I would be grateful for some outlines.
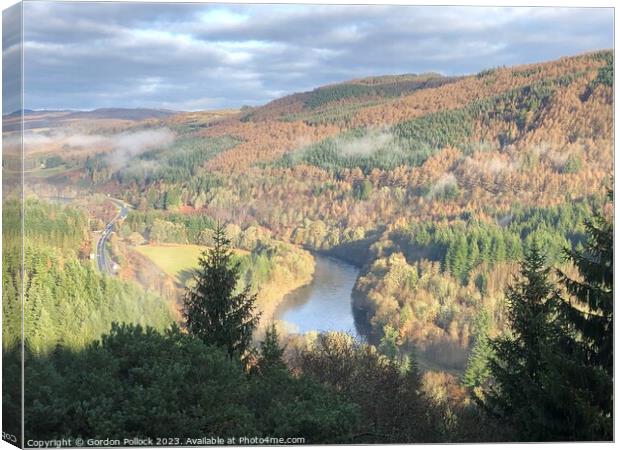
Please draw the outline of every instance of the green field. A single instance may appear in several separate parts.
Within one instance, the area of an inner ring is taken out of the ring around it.
[[[208,248],[203,246],[195,245],[169,244],[161,244],[159,245],[145,245],[136,247],[137,251],[150,259],[155,264],[181,284],[184,284],[191,276],[191,271],[198,266],[198,259],[201,252]],[[238,254],[246,254],[247,252],[240,250],[234,250]]]
[[[61,165],[56,167],[50,168],[38,168],[28,171],[24,171],[24,175],[27,177],[38,178],[46,178],[58,175],[69,170],[65,165]]]

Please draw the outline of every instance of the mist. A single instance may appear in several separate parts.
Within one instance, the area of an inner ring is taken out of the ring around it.
[[[108,152],[105,158],[106,163],[114,169],[120,168],[126,165],[130,160],[143,153],[154,149],[170,145],[175,140],[175,135],[169,128],[163,127],[162,128],[142,130],[130,132],[124,132],[112,135],[71,133],[67,131],[55,131],[51,133],[42,133],[28,132],[24,134],[24,146],[26,152],[45,151],[48,146],[50,151],[63,153],[60,149],[66,146],[74,150],[95,150],[103,152]]]

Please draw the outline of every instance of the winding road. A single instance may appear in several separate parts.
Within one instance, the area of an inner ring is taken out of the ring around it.
[[[118,199],[108,199],[112,202],[119,208],[119,212],[105,227],[97,243],[97,247],[95,255],[98,267],[101,272],[111,275],[114,273],[111,260],[106,253],[106,242],[111,234],[114,230],[114,225],[118,222],[126,218],[130,207],[130,205]]]

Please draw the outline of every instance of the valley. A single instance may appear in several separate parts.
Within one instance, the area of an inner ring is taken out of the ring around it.
[[[404,358],[414,354],[429,383],[466,401],[460,381],[468,369],[471,352],[480,336],[499,336],[507,329],[505,290],[514,277],[527,248],[534,242],[544,246],[549,263],[574,274],[563,253],[584,246],[585,222],[598,210],[608,208],[605,191],[613,186],[613,91],[608,71],[613,63],[612,51],[600,51],[532,65],[493,68],[469,76],[455,77],[427,74],[363,78],[284,97],[259,107],[209,112],[103,110],[90,113],[32,112],[25,115],[25,176],[27,257],[39,264],[75,270],[73,281],[96,294],[80,332],[60,324],[31,331],[37,348],[42,352],[61,342],[73,342],[78,348],[108,329],[111,322],[131,321],[159,327],[181,322],[181,303],[202,251],[211,247],[216,226],[223,225],[241,272],[240,290],[246,286],[257,295],[257,309],[263,314],[255,339],[260,339],[273,321],[291,349],[314,343],[313,332],[342,331],[376,346],[383,354]],[[85,298],[71,303],[46,291],[42,273],[31,273],[28,312],[40,322],[79,313]],[[110,290],[117,293],[118,306],[107,302]],[[52,225],[41,227],[36,218],[52,218]],[[60,289],[65,275],[51,273]],[[51,198],[70,199],[62,204],[52,203]]]
[[[349,445],[614,442],[614,372],[615,10],[610,0],[595,5],[494,5],[348,4],[89,1],[22,1],[3,10],[2,307],[2,439],[20,448],[102,445]]]

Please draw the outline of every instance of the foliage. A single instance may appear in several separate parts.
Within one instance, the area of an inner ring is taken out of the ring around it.
[[[486,394],[485,405],[491,413],[499,416],[513,427],[521,439],[536,441],[557,438],[555,424],[551,425],[549,421],[559,419],[553,414],[551,400],[547,391],[547,362],[551,353],[557,350],[561,334],[559,327],[554,322],[553,303],[558,294],[550,280],[550,268],[546,265],[545,258],[538,246],[534,244],[526,255],[521,271],[522,281],[508,288],[507,292],[508,310],[508,320],[511,326],[511,334],[493,339],[490,344],[494,354],[488,363],[493,377],[493,384]]]
[[[585,391],[585,399],[578,404],[582,414],[589,418],[591,422],[586,424],[591,429],[584,432],[594,434],[597,438],[611,439],[613,435],[613,398],[611,394],[613,389],[613,259],[613,223],[598,212],[593,219],[586,223],[588,238],[582,250],[568,250],[567,254],[570,260],[578,269],[581,278],[575,279],[561,273],[562,280],[573,299],[559,303],[560,313],[576,337],[569,342],[569,351],[576,356],[573,371],[563,374],[568,381],[576,385],[575,390]]]
[[[306,108],[315,109],[329,103],[337,102],[348,99],[370,98],[377,97],[397,97],[403,95],[409,94],[419,89],[439,86],[452,81],[450,78],[444,78],[438,75],[417,76],[411,75],[393,79],[389,79],[385,81],[378,79],[376,83],[346,83],[323,87],[315,90],[306,94],[304,100],[304,105]]]
[[[185,180],[197,175],[201,166],[207,161],[221,152],[233,147],[239,143],[237,139],[227,136],[207,139],[190,135],[174,141],[168,148],[154,150],[147,152],[132,160],[127,167],[119,171],[116,176],[121,183],[137,183],[141,184],[162,181],[174,183]]]
[[[599,225],[588,224],[589,241],[585,251],[568,251],[584,279],[576,281],[564,276],[563,280],[569,292],[587,307],[577,308],[560,297],[560,292],[550,278],[551,273],[537,245],[532,246],[522,266],[522,281],[508,290],[510,334],[491,340],[493,354],[488,361],[492,377],[491,386],[478,401],[491,413],[512,427],[520,440],[611,440],[613,435],[612,417],[613,389],[612,375],[613,305],[612,285],[613,273],[613,234],[611,224],[599,216]]]
[[[88,217],[84,212],[78,209],[57,204],[47,203],[34,199],[29,198],[24,201],[24,235],[24,239],[34,245],[40,245],[56,247],[66,253],[76,254],[76,252],[83,244],[89,240],[88,231]],[[5,201],[3,205],[3,226],[7,233],[21,232],[21,225],[19,221],[21,216],[20,205],[17,201]]]
[[[73,207],[46,203],[28,198],[25,202],[23,264],[23,285],[21,278],[21,250],[16,246],[7,246],[3,251],[3,306],[5,317],[21,317],[21,299],[18,294],[23,286],[24,306],[24,334],[31,351],[38,354],[50,351],[59,343],[71,348],[81,348],[107,331],[113,321],[126,321],[162,329],[168,326],[172,320],[171,310],[164,300],[139,288],[134,284],[101,275],[88,260],[82,261],[84,245],[90,251],[88,220],[84,212]],[[3,327],[5,349],[15,343],[11,340],[21,336],[21,320],[4,320]],[[18,204],[6,202],[3,211],[7,220],[4,224],[6,231],[16,229],[9,223],[19,217]]]
[[[360,407],[362,421],[356,434],[351,441],[355,443],[423,442],[433,442],[441,439],[438,417],[434,417],[430,401],[420,391],[420,375],[415,365],[411,365],[409,370],[401,371],[398,363],[379,354],[374,347],[358,343],[346,334],[335,333],[319,334],[315,342],[298,354],[294,364],[307,376],[311,377],[324,384],[332,387]]]
[[[474,395],[480,396],[480,387],[485,386],[490,377],[490,371],[488,365],[488,361],[492,354],[488,333],[491,325],[488,312],[482,309],[479,313],[474,324],[474,339],[472,349],[469,356],[466,369],[463,376],[463,384],[473,391]]]
[[[81,348],[108,330],[112,321],[122,320],[138,324],[148,325],[162,330],[172,322],[171,311],[163,299],[144,291],[134,284],[103,276],[89,264],[83,264],[74,257],[64,258],[53,248],[27,243],[24,255],[24,316],[26,341],[32,351],[38,354],[50,351],[59,343],[71,348]],[[5,251],[3,262],[3,304],[7,314],[11,311],[21,309],[19,296],[15,295],[19,272],[14,265],[18,262]],[[11,328],[21,326],[20,322],[6,321],[2,323],[5,336],[21,336],[20,330]],[[4,343],[5,347],[14,344],[7,339]]]
[[[601,67],[598,71],[596,79],[593,81],[592,85],[595,86],[599,84],[606,86],[613,86],[614,72],[614,62],[613,53],[609,52],[604,54],[603,58],[605,62],[605,65]]]
[[[462,108],[440,111],[398,123],[386,131],[368,128],[358,128],[303,148],[299,152],[286,154],[279,164],[286,167],[302,163],[311,164],[334,172],[344,168],[361,168],[365,174],[374,168],[393,169],[401,165],[420,166],[432,155],[442,148],[449,146],[460,147],[467,150],[474,144],[472,137],[477,123],[488,127],[490,122],[499,121],[506,125],[493,137],[502,147],[514,142],[518,138],[505,130],[514,123],[521,134],[532,130],[550,103],[556,85],[560,80],[538,82],[516,89],[509,90],[503,94],[472,102]]]
[[[464,282],[468,282],[468,274],[481,263],[495,263],[507,260],[516,261],[524,254],[524,249],[534,240],[544,240],[547,257],[552,264],[562,262],[564,249],[569,243],[572,248],[582,242],[585,230],[582,225],[583,221],[592,215],[591,204],[584,202],[576,204],[565,204],[550,208],[532,208],[514,207],[509,215],[497,218],[496,224],[475,221],[459,222],[452,225],[441,223],[422,223],[412,224],[408,229],[395,232],[392,237],[394,241],[399,242],[410,258],[415,259],[417,254],[422,254],[427,258],[440,261],[448,272]]]
[[[260,317],[254,314],[256,295],[251,295],[249,286],[236,294],[240,274],[239,265],[232,262],[233,255],[223,227],[219,226],[215,230],[213,239],[214,243],[212,248],[204,252],[199,260],[199,267],[194,276],[195,283],[187,288],[184,299],[183,314],[186,328],[190,334],[203,340],[206,344],[224,348],[232,359],[233,355],[244,356],[249,349],[254,329]]]
[[[240,436],[305,437],[308,443],[337,442],[349,435],[356,422],[357,411],[355,407],[323,387],[306,379],[293,378],[285,369],[267,376],[245,374],[240,363],[229,358],[225,350],[212,347],[174,327],[164,333],[133,325],[114,325],[109,333],[79,352],[60,347],[45,357],[27,353],[26,363],[25,432],[27,439],[46,439],[80,437],[84,439],[127,438],[180,438],[181,443],[168,442],[169,445],[192,445],[190,439],[206,436],[230,438]],[[18,349],[4,354],[5,364],[18,356]]]

